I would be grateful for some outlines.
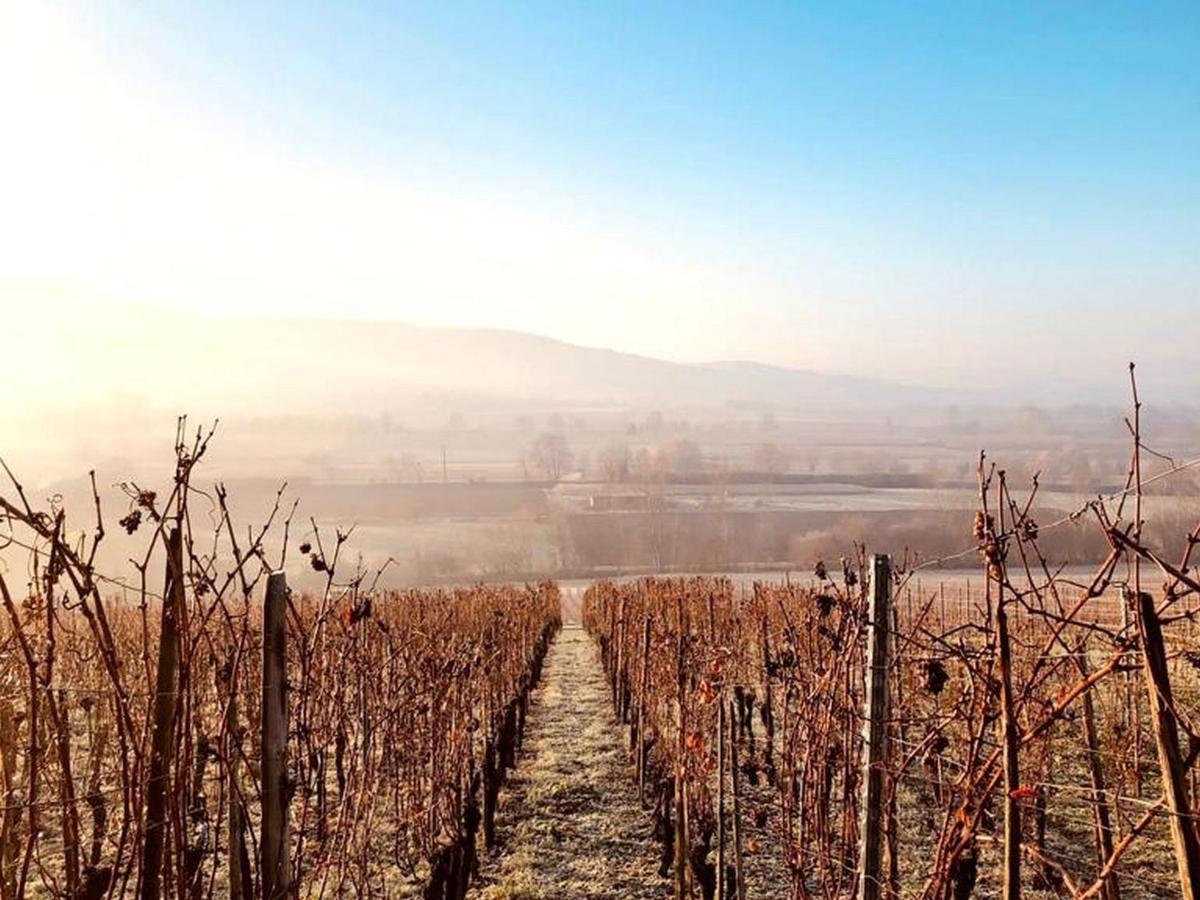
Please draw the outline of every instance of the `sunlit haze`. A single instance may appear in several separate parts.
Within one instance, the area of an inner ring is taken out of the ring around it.
[[[1192,351],[1162,339],[1200,326],[1200,117],[1196,106],[1198,15],[1190,3],[1131,7],[924,4],[918,9],[865,5],[830,16],[815,8],[708,9],[666,19],[667,10],[480,6],[448,12],[344,6],[328,13],[221,3],[187,11],[107,4],[53,5],[14,3],[0,11],[0,81],[5,137],[0,148],[0,287],[13,333],[29,335],[49,306],[75,301],[120,324],[145,308],[209,316],[320,316],[510,329],[674,360],[746,359],[937,385],[994,385],[993,365],[1018,363],[1027,390],[1085,382],[1128,358],[1155,354],[1146,376],[1178,390],[1196,383],[1177,367]],[[120,379],[108,365],[88,377]]]
[[[322,900],[346,897],[499,900],[1200,899],[1200,351],[1200,0],[856,0],[400,2],[240,0],[0,0],[0,900]]]

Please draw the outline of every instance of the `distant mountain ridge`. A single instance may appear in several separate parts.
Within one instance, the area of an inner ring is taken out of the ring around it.
[[[264,401],[279,413],[373,412],[422,399],[435,404],[448,393],[485,402],[596,404],[674,410],[723,407],[850,411],[888,407],[945,404],[944,392],[873,379],[740,360],[682,363],[608,349],[582,346],[526,332],[417,325],[393,321],[303,318],[213,318],[164,311],[135,309],[102,319],[85,309],[53,326],[80,366],[97,373],[87,384],[71,383],[70,395],[84,404],[128,410],[143,402],[157,406],[166,397],[174,408],[213,410],[217,415],[251,409],[261,412]],[[129,378],[130,364],[140,374]]]
[[[276,337],[271,352],[293,357],[309,357],[318,346],[329,361],[336,360],[343,383],[358,383],[363,390],[373,385],[521,398],[541,398],[622,405],[658,405],[671,408],[732,405],[789,408],[851,407],[858,408],[939,402],[939,392],[880,380],[783,367],[748,361],[680,363],[607,349],[587,347],[524,332],[422,326],[391,322],[325,321],[304,319],[269,323]]]

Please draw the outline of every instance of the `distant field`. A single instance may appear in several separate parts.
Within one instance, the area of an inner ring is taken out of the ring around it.
[[[553,577],[604,577],[609,575],[727,571],[809,571],[819,558],[828,562],[850,553],[856,541],[899,558],[933,559],[968,547],[976,493],[963,488],[878,487],[852,483],[643,484],[565,481],[555,485],[539,481],[335,483],[301,479],[289,484],[281,505],[281,517],[299,497],[292,535],[309,535],[314,519],[328,538],[336,528],[355,529],[347,562],[374,571],[391,558],[381,583],[390,586]],[[1191,517],[1200,517],[1200,498],[1182,495],[1146,497],[1146,515],[1162,546],[1171,548]],[[1079,563],[1099,558],[1106,551],[1098,532],[1084,522],[1062,526],[1046,536],[1045,547],[1053,561]],[[268,514],[282,479],[231,479],[225,482],[235,516],[252,520]],[[1046,523],[1082,506],[1088,495],[1049,490],[1040,495],[1036,517]],[[135,544],[118,531],[104,543],[98,563],[111,571],[125,567]],[[75,479],[49,487],[71,511],[90,507],[88,483]],[[99,483],[104,509],[120,512],[130,502],[116,483]],[[313,588],[322,580],[294,556],[287,568],[295,583]],[[197,509],[209,510],[211,493],[196,496]]]

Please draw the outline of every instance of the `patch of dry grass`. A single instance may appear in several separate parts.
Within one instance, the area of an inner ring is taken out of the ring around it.
[[[657,876],[657,852],[651,838],[649,817],[639,806],[629,764],[611,706],[607,685],[592,642],[581,629],[566,627],[548,654],[543,683],[533,695],[522,758],[501,795],[498,819],[498,849],[483,859],[479,882],[470,895],[478,900],[553,900],[560,898],[620,898],[658,900],[671,896],[671,883]]]

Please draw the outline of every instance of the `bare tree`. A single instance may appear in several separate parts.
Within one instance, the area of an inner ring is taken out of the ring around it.
[[[566,471],[571,464],[572,454],[564,436],[556,432],[544,432],[530,445],[529,455],[535,466],[539,469],[551,480],[557,481]]]
[[[614,483],[618,483],[627,479],[630,471],[630,452],[627,444],[616,442],[608,443],[599,453],[598,461],[605,480]]]
[[[688,477],[699,473],[703,463],[703,458],[700,447],[693,441],[678,437],[659,448],[659,454],[666,462],[672,472],[677,475]]]

